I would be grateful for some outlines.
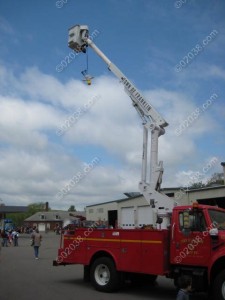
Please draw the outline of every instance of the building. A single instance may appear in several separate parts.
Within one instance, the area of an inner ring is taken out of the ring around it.
[[[9,213],[16,213],[27,212],[28,208],[27,206],[12,206],[0,205],[0,219],[2,219],[6,218],[6,214]]]
[[[101,221],[107,226],[119,227],[126,228],[139,228],[147,224],[151,224],[150,213],[151,208],[143,196],[139,193],[134,194],[132,193],[127,193],[125,198],[106,202],[92,205],[88,205],[86,208],[86,216],[87,220],[96,221]],[[166,188],[162,189],[162,193],[166,194],[169,197],[173,198],[177,205],[188,205],[197,202],[202,204],[215,205],[220,207],[225,208],[225,185],[220,185],[218,186],[207,187],[203,188],[190,190],[182,188]]]
[[[36,227],[41,231],[52,231],[58,226],[62,228],[64,223],[67,222],[77,221],[80,219],[75,217],[72,215],[77,215],[85,217],[85,212],[75,211],[77,212],[59,211],[41,211],[43,212],[38,212],[24,220],[24,226],[34,228],[32,227]]]
[[[5,230],[9,230],[13,229],[15,225],[12,220],[13,219],[6,219],[6,214],[11,213],[20,213],[27,212],[28,208],[29,207],[23,206],[12,206],[0,205],[0,230],[5,229]]]
[[[178,205],[188,205],[194,203],[192,202],[197,202],[201,204],[214,205],[216,205],[220,207],[225,208],[225,185],[215,185],[213,186],[200,188],[198,189],[176,188],[168,188],[162,189],[162,192],[166,194],[167,196],[171,197],[176,201]]]
[[[149,205],[144,196],[139,193],[135,193],[135,197],[133,193],[126,193],[126,198],[111,201],[93,205],[86,206],[86,216],[87,220],[96,221],[100,221],[104,223],[108,227],[112,226],[117,227],[128,228],[141,227],[147,223],[152,223],[150,220],[150,211],[151,209]]]

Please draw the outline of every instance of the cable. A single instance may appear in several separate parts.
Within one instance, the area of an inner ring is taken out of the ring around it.
[[[86,56],[86,68],[88,74],[89,64],[89,60],[88,53],[88,49],[87,47]]]
[[[87,48],[86,55],[86,69],[81,72],[84,77],[86,77],[88,74],[89,65],[88,54],[88,50]]]

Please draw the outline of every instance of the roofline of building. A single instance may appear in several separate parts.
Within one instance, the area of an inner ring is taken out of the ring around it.
[[[3,205],[1,206],[0,207],[0,213],[17,213],[26,212],[28,211],[28,207],[26,206],[9,206]]]
[[[225,185],[217,185],[219,186],[209,187],[205,187],[197,189],[192,189],[188,190],[188,188],[184,187],[166,188],[162,188],[161,191],[170,190],[182,190],[187,189],[184,191],[188,193],[193,192],[205,190],[220,189],[225,188]],[[130,200],[138,198],[143,196],[143,194],[139,194],[141,195],[134,196],[134,197],[118,199],[119,200],[113,200],[105,202],[98,203],[90,205],[87,205],[86,208],[96,206],[112,203],[116,203]]]
[[[179,190],[182,188],[180,187],[170,187],[168,188],[161,188],[161,191],[168,190]]]
[[[183,186],[179,187],[167,188],[162,188],[161,191],[168,190],[185,190],[189,192],[194,191],[199,191],[209,189],[217,189],[224,188],[225,186],[225,185],[215,185],[217,186],[201,187],[203,188],[190,189],[187,187],[181,187]]]
[[[38,211],[33,214],[33,215],[37,213],[75,213],[73,214],[85,213],[85,212],[84,210],[80,211],[71,211],[57,210],[50,210],[46,211],[44,210],[40,210],[42,211]]]
[[[79,219],[79,217],[75,217],[70,215],[72,213],[68,211],[40,211],[38,212],[37,212],[25,219],[24,222],[49,222],[47,221],[51,222],[55,221],[60,222],[64,220],[67,218],[75,220]],[[82,215],[84,218],[85,214],[85,211],[80,211],[76,214],[79,215],[79,214]],[[46,219],[40,219],[41,214],[42,215],[46,217]],[[58,219],[54,218],[54,215],[58,215],[59,217]]]
[[[105,204],[114,203],[114,202],[116,203],[125,201],[135,199],[143,196],[143,194],[141,194],[136,196],[124,198],[116,200],[113,200],[105,202],[97,203],[92,205],[88,205],[85,207],[91,207],[100,205]]]
[[[197,189],[192,189],[188,190],[188,188],[186,192],[191,193],[189,192],[194,192],[204,190],[205,190],[220,189],[225,188],[225,185],[219,185],[217,186],[205,187]]]

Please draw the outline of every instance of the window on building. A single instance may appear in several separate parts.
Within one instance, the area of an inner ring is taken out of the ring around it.
[[[174,197],[174,193],[167,193],[165,194],[169,197]]]
[[[45,215],[43,214],[41,214],[40,217],[41,220],[44,220],[45,219]]]
[[[89,209],[89,213],[93,213],[93,209]]]
[[[97,212],[98,210],[98,213],[103,213],[104,211],[104,209],[102,208],[98,208]]]
[[[56,218],[56,219],[60,219],[60,217],[57,213]]]

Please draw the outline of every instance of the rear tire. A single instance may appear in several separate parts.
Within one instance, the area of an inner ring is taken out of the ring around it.
[[[220,272],[215,279],[213,285],[213,299],[220,300],[225,300],[225,269],[224,271]]]
[[[91,281],[93,285],[98,291],[105,292],[113,292],[117,290],[118,290],[120,283],[120,274],[116,269],[115,265],[112,259],[108,257],[101,257],[96,259],[93,263],[91,267],[90,278],[91,276]]]

